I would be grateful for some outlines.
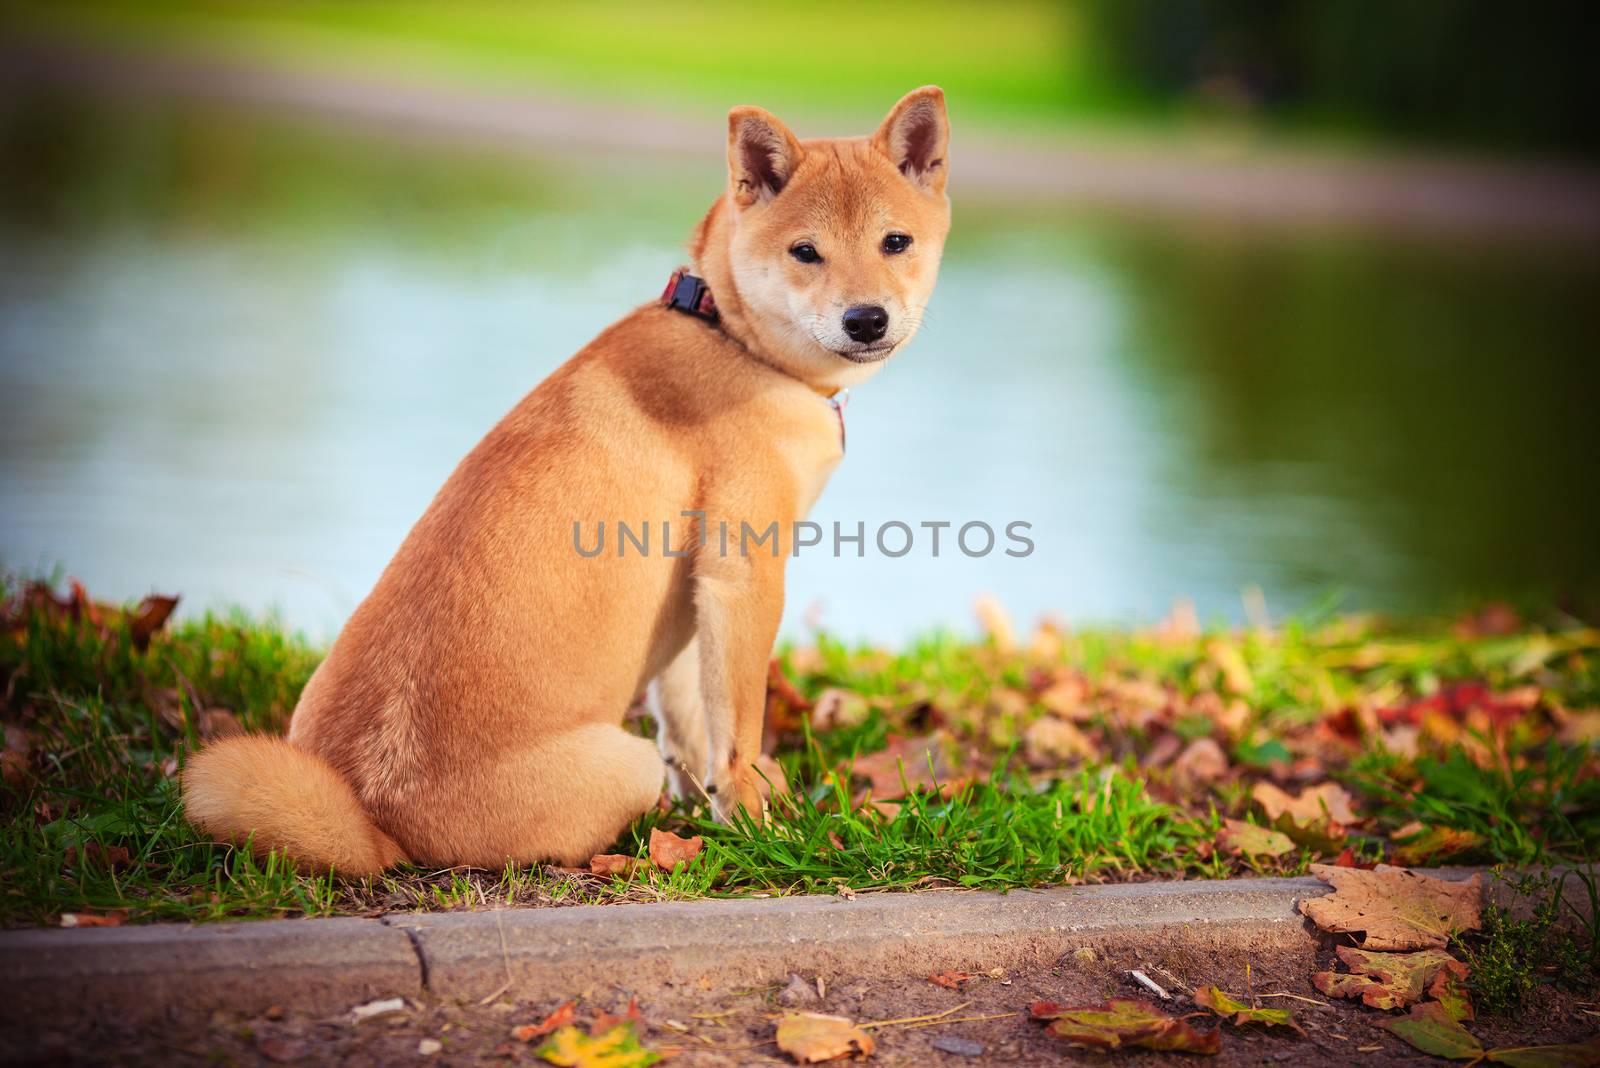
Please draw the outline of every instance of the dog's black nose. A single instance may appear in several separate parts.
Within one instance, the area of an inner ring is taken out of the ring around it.
[[[885,309],[876,305],[861,305],[849,308],[843,315],[842,323],[846,332],[852,340],[861,343],[868,343],[881,339],[887,331],[888,315]]]

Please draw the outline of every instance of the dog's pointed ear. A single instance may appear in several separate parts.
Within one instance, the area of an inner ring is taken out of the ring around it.
[[[949,127],[943,91],[938,86],[924,86],[909,93],[896,104],[872,138],[872,144],[892,161],[909,180],[931,194],[942,195],[946,186]]]
[[[742,106],[730,110],[729,117],[728,152],[730,193],[738,207],[745,208],[774,198],[786,186],[802,158],[803,150],[791,131],[774,115],[758,107]]]

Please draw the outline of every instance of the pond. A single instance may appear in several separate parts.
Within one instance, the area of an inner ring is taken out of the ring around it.
[[[1051,206],[986,203],[963,197],[955,171],[955,230],[922,336],[851,399],[848,455],[812,515],[823,526],[867,524],[867,557],[806,555],[791,565],[786,630],[896,641],[940,625],[969,628],[974,597],[991,592],[1023,623],[1048,612],[1072,621],[1151,621],[1185,595],[1209,618],[1239,618],[1242,591],[1258,587],[1275,617],[1339,597],[1344,608],[1437,610],[1471,596],[1592,597],[1600,587],[1596,340],[1600,270],[1593,248],[1462,243],[1320,229],[1264,230],[1205,220],[1107,218]],[[704,165],[486,154],[447,144],[404,143],[241,111],[11,102],[0,118],[0,564],[18,570],[61,567],[107,598],[179,591],[189,610],[233,604],[272,611],[318,639],[335,633],[459,458],[517,399],[612,319],[656,294],[721,180],[714,144]],[[1029,522],[1030,556],[933,554],[924,540],[899,559],[870,551],[870,532],[891,521]]]

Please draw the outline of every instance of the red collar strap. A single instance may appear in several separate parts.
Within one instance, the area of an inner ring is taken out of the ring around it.
[[[672,273],[660,299],[664,306],[712,323],[717,322],[719,315],[709,288],[704,280],[689,273],[686,267]]]

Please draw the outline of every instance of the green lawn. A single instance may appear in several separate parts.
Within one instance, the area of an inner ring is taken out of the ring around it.
[[[175,49],[190,55],[232,56],[303,69],[370,70],[404,78],[455,79],[552,88],[590,98],[716,109],[745,101],[800,115],[837,115],[853,120],[884,112],[904,91],[938,80],[959,104],[961,115],[989,122],[1052,119],[1102,106],[1114,96],[1095,68],[1076,16],[1064,5],[1026,1],[976,6],[951,0],[874,4],[823,3],[752,5],[720,1],[704,4],[547,5],[471,0],[449,4],[412,0],[375,4],[345,0],[310,0],[304,3],[93,0],[69,5],[25,2],[5,12],[12,24],[120,46]]]
[[[201,737],[234,729],[281,731],[320,653],[268,621],[214,615],[158,630],[143,650],[130,616],[65,598],[22,597],[16,583],[0,616],[0,678],[5,680],[4,828],[0,835],[0,924],[51,924],[86,909],[141,920],[247,917],[804,892],[858,892],[938,886],[1006,888],[1071,882],[1301,872],[1312,859],[1529,864],[1592,857],[1600,837],[1600,789],[1593,749],[1600,732],[1600,633],[1557,618],[1529,625],[1498,610],[1453,625],[1338,618],[1239,632],[1048,630],[1014,643],[1003,625],[981,642],[934,635],[897,653],[830,642],[783,650],[770,701],[768,730],[793,790],[765,826],[721,827],[685,809],[641,818],[615,850],[644,858],[652,827],[705,837],[704,852],[684,869],[613,878],[551,868],[431,872],[407,869],[365,882],[299,876],[283,865],[199,840],[182,819],[174,774]],[[1281,813],[1265,784],[1276,784],[1301,804]]]

